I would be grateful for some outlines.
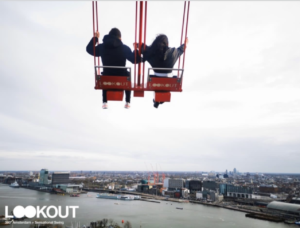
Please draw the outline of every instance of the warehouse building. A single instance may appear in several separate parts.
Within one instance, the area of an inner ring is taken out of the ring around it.
[[[293,215],[300,216],[300,205],[296,204],[287,203],[275,201],[273,201],[267,205],[267,208],[272,211],[280,212],[289,214]]]

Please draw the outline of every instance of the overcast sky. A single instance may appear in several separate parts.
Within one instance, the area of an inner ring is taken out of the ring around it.
[[[7,2],[0,2],[0,144],[0,170],[39,170],[46,167],[50,170],[149,170],[153,169],[175,171],[221,171],[237,169],[242,172],[277,172],[300,173],[300,22],[300,1],[212,1],[191,1],[188,37],[189,37],[182,93],[172,93],[171,103],[165,103],[156,110],[153,106],[153,92],[146,92],[144,98],[132,97],[131,110],[124,109],[125,102],[109,102],[107,111],[102,109],[102,92],[94,90],[93,57],[87,54],[85,49],[92,36],[92,2],[72,1],[36,2]],[[178,47],[180,42],[183,2],[154,2],[148,2],[147,44],[151,44],[157,34],[164,33],[169,37],[169,46]],[[122,41],[131,47],[134,39],[135,1],[119,2],[98,2],[100,39],[114,26],[122,31]],[[134,67],[128,61],[127,66]]]

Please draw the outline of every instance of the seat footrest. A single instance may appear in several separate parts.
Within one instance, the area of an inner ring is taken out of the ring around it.
[[[171,93],[169,92],[153,92],[155,93],[154,96],[154,100],[157,102],[170,102],[171,97]]]
[[[134,91],[134,97],[144,97],[144,91]]]
[[[110,101],[122,101],[123,99],[124,92],[123,90],[120,90],[116,91],[107,91],[107,100]]]

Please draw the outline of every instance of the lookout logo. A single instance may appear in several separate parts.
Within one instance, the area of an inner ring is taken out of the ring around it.
[[[25,208],[22,206],[16,206],[13,210],[13,215],[8,215],[8,206],[5,206],[5,217],[8,218],[13,218],[14,216],[17,218],[22,218],[25,216],[28,218],[35,218],[33,217],[40,218],[51,218],[58,218],[56,217],[63,218],[67,218],[69,215],[69,211],[71,208],[72,217],[76,219],[76,210],[80,207],[78,206],[66,206],[65,212],[63,216],[62,211],[62,210],[61,206],[55,207],[57,206],[42,206],[44,207],[36,206],[37,207],[32,206],[28,206]]]

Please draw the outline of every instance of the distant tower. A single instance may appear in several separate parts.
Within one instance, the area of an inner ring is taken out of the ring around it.
[[[39,179],[39,183],[42,184],[48,184],[48,169],[42,169],[40,172]]]
[[[234,168],[233,173],[236,174],[236,168]]]
[[[227,168],[225,174],[228,174]]]

